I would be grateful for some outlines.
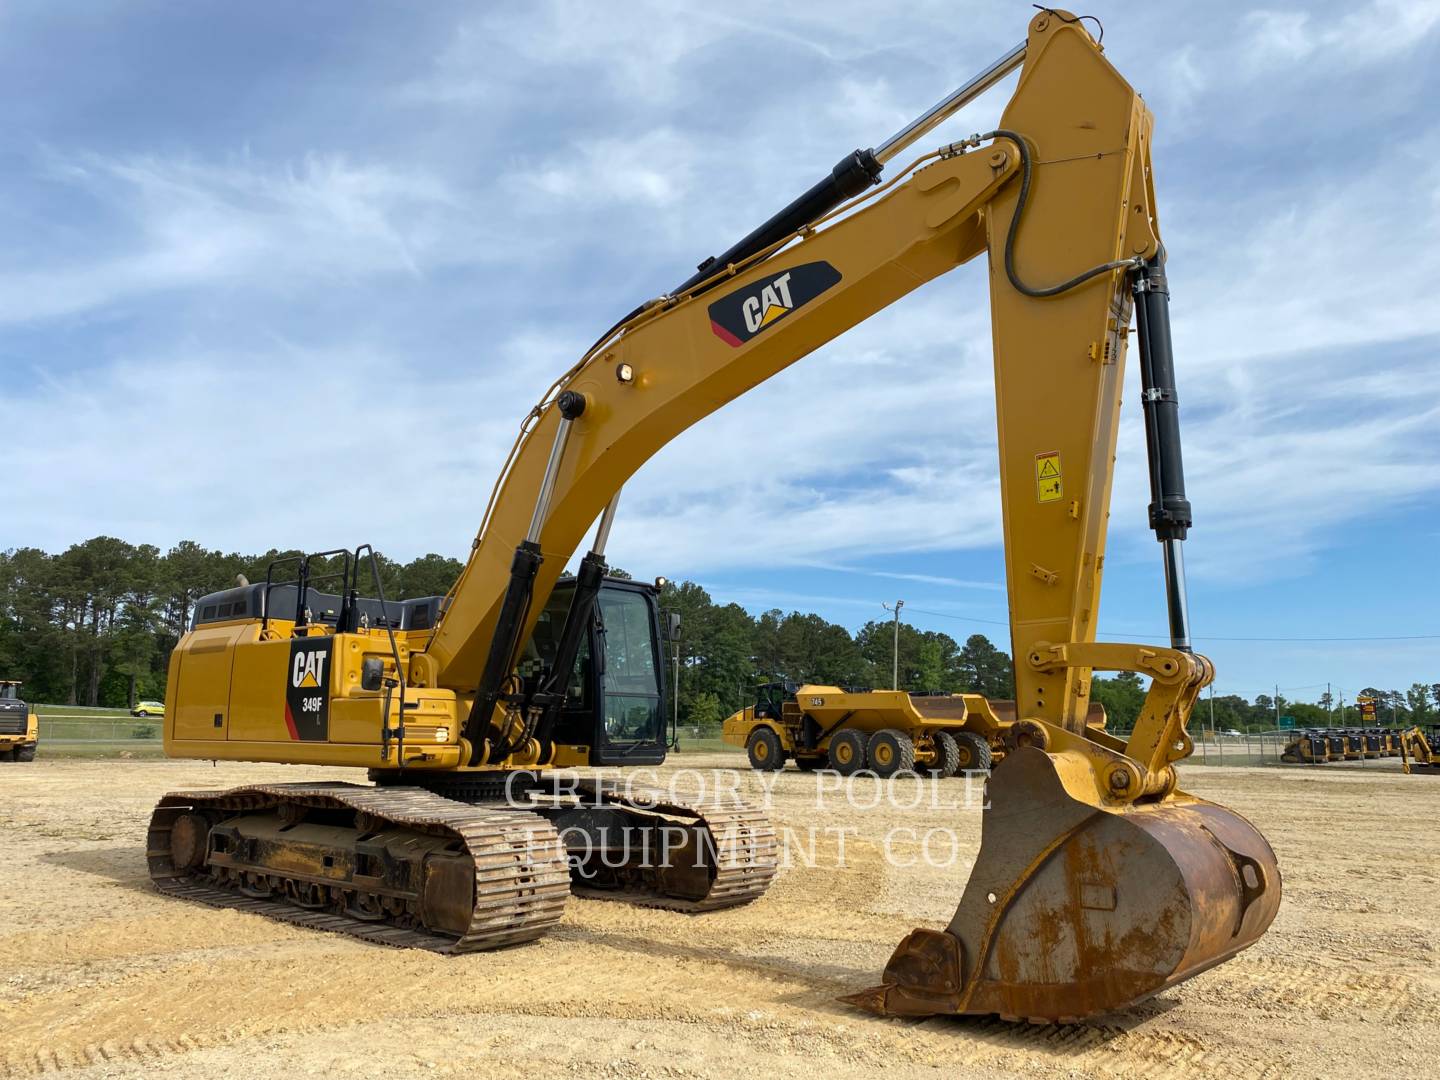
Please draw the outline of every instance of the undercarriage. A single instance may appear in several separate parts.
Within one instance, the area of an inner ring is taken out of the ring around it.
[[[172,792],[160,800],[149,826],[147,854],[152,879],[162,892],[213,905],[249,911],[382,943],[452,953],[479,951],[535,940],[559,920],[570,893],[687,911],[708,911],[745,903],[763,894],[776,870],[776,838],[762,812],[737,801],[678,801],[661,789],[576,777],[542,787],[533,775],[516,782],[454,783],[442,794],[416,786],[332,783],[253,786],[207,792]]]

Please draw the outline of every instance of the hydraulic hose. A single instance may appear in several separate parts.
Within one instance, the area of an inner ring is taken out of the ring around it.
[[[1014,266],[1014,249],[1025,207],[1029,196],[1032,177],[1032,159],[1028,143],[1019,133],[1006,129],[997,129],[979,137],[980,141],[1003,138],[1013,141],[1017,146],[1021,161],[1021,184],[1014,212],[1007,233],[1003,258],[1005,270],[1010,283],[1019,293],[1034,298],[1045,298],[1060,295],[1099,275],[1119,269],[1133,270],[1141,266],[1144,260],[1138,258],[1112,261],[1097,265],[1057,285],[1039,288],[1030,286],[1021,280]]]

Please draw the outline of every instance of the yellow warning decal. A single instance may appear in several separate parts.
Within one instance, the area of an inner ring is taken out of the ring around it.
[[[1063,496],[1063,487],[1061,458],[1058,451],[1040,453],[1035,456],[1035,468],[1037,500],[1041,503],[1059,501]]]

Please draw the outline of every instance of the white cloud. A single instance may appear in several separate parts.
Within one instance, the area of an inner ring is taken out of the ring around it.
[[[860,69],[876,54],[910,54],[925,68],[950,66],[949,56],[931,54],[937,39],[966,41],[968,48],[997,55],[1022,32],[1023,22],[995,25],[983,3],[958,4],[933,0],[907,5],[903,21],[866,0],[834,0],[822,6],[780,6],[761,0],[746,0],[717,8],[659,0],[638,0],[618,8],[572,0],[549,0],[529,5],[521,18],[511,8],[463,18],[424,72],[405,85],[403,94],[416,100],[490,106],[515,94],[517,84],[544,89],[560,82],[625,103],[632,113],[673,107],[680,102],[704,102],[717,91],[709,72],[716,67],[745,75],[747,60],[761,49],[779,50],[793,64],[813,63],[827,70]],[[769,84],[768,105],[790,116],[791,127],[805,127],[820,96],[807,94],[799,78]],[[736,103],[728,98],[712,103],[727,107]]]
[[[101,218],[119,238],[100,243],[89,233],[76,237],[68,222],[54,228],[70,241],[36,262],[32,252],[0,269],[0,322],[31,322],[80,312],[157,293],[237,283],[264,291],[316,280],[328,283],[372,275],[418,276],[435,266],[456,261],[461,251],[486,251],[486,244],[459,246],[462,237],[477,235],[452,192],[424,170],[353,164],[338,156],[312,155],[275,167],[242,155],[223,163],[160,156],[110,157],[86,154],[49,157],[48,175],[79,203],[99,207]]]
[[[999,582],[966,580],[943,575],[907,573],[896,573],[880,571],[858,571],[873,576],[905,581],[911,581],[924,584],[966,589],[978,589],[988,591],[1005,591],[1005,586]]]
[[[54,550],[100,532],[164,546],[186,537],[223,550],[262,551],[273,546],[317,549],[369,541],[386,552],[464,551],[482,512],[492,483],[518,427],[521,409],[505,407],[496,423],[476,423],[487,402],[519,403],[534,385],[538,339],[524,338],[496,345],[493,363],[476,372],[418,377],[402,357],[362,346],[311,348],[273,338],[265,348],[198,351],[123,359],[96,373],[50,377],[33,392],[10,397],[13,436],[0,445],[0,468],[7,477],[7,501],[24,509],[22,529],[13,520],[0,545],[32,545]]]
[[[1248,13],[1242,21],[1238,38],[1243,44],[1251,72],[1263,73],[1274,64],[1294,64],[1301,61],[1350,67],[1373,63],[1413,48],[1440,23],[1440,4],[1433,0],[1376,0],[1339,17],[1294,9],[1280,10],[1264,9]]]
[[[668,128],[660,128],[632,138],[586,139],[564,150],[551,153],[544,161],[533,165],[519,164],[502,178],[502,185],[508,196],[530,205],[578,202],[588,209],[610,202],[631,203],[644,207],[668,207],[694,195],[692,184],[700,155],[693,139]]]

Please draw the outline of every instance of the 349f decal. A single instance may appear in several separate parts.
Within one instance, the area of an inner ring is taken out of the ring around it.
[[[333,639],[327,638],[297,638],[292,640],[287,675],[285,718],[290,737],[299,741],[325,741],[328,737],[328,685]]]
[[[770,278],[753,283],[714,302],[708,308],[713,332],[732,347],[739,347],[841,281],[841,274],[829,263],[821,261],[798,265]]]

